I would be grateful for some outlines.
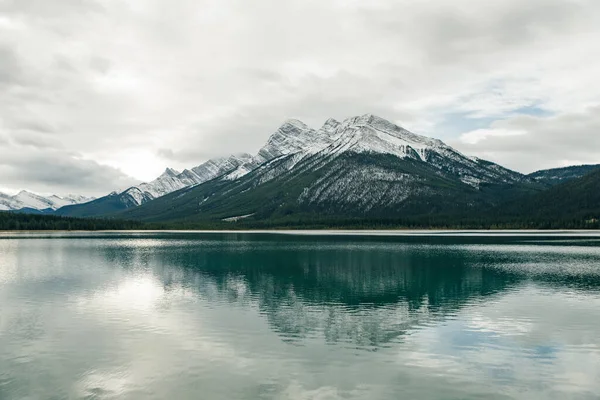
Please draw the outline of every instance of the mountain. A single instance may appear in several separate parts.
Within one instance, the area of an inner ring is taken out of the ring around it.
[[[107,215],[141,205],[145,203],[180,189],[196,185],[225,174],[230,173],[245,165],[249,168],[254,168],[253,159],[249,154],[239,154],[224,158],[219,158],[210,160],[196,167],[180,172],[168,167],[159,177],[150,182],[131,187],[121,192],[114,192],[90,202],[84,204],[70,205],[59,209],[54,213],[62,216],[89,217]]]
[[[0,193],[0,210],[11,211],[21,210],[42,211],[52,211],[68,205],[72,205],[87,202],[94,199],[83,196],[71,195],[61,197],[54,195],[46,197],[23,190],[16,195],[12,196]]]
[[[600,179],[600,166],[579,166],[540,171],[526,176],[488,161],[465,155],[439,140],[415,134],[384,119],[368,114],[341,121],[330,119],[319,129],[314,129],[297,120],[288,120],[277,129],[256,155],[240,154],[211,160],[181,172],[168,168],[157,179],[80,204],[84,199],[51,196],[46,198],[24,191],[15,196],[0,195],[0,209],[15,209],[77,217],[103,216],[169,224],[174,227],[220,227],[327,226],[382,226],[493,227],[580,227],[583,221],[598,221],[599,198],[593,193]]]
[[[516,217],[534,220],[541,220],[556,221],[558,227],[564,227],[564,221],[588,221],[597,223],[600,218],[600,175],[600,169],[593,169],[591,173],[556,185],[543,192],[508,202],[494,212],[497,218],[506,217]]]
[[[550,185],[554,185],[565,182],[572,179],[580,178],[595,170],[600,169],[600,165],[581,165],[577,166],[572,166],[538,171],[528,175],[529,178],[541,183]]]
[[[15,210],[23,207],[19,207],[21,204],[14,199],[13,196],[8,195],[3,193],[0,193],[0,210]]]
[[[151,198],[144,198],[145,195],[136,188],[131,188],[124,192],[120,193],[114,192],[106,196],[94,200],[90,202],[74,205],[65,206],[53,212],[53,214],[61,216],[78,217],[92,217],[111,214],[125,210],[130,207],[135,207],[140,204],[140,198],[148,202]]]
[[[317,219],[330,218],[392,218],[448,212],[465,212],[542,189],[541,185],[523,175],[490,162],[464,155],[439,140],[417,135],[381,118],[369,114],[340,121],[330,119],[317,131],[296,120],[288,120],[272,135],[258,154],[231,172],[169,194],[122,213],[120,217],[154,221],[174,221],[191,224],[197,222]]]

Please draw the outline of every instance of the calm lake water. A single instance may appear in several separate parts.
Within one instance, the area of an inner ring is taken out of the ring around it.
[[[0,235],[0,399],[503,399],[600,399],[600,238],[591,234],[461,236],[359,236],[226,233],[100,233],[96,234]]]

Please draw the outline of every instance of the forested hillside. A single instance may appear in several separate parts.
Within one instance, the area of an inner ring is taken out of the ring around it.
[[[580,178],[571,180],[553,187],[540,193],[509,202],[491,213],[490,217],[497,218],[534,218],[542,220],[563,220],[567,219],[583,221],[588,224],[595,224],[600,217],[600,169]]]
[[[111,219],[88,219],[52,216],[37,214],[30,214],[7,212],[0,212],[0,230],[123,230],[142,229],[146,226],[142,222]]]

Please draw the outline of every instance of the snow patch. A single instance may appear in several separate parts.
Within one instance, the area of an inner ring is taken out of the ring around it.
[[[256,213],[252,213],[252,214],[243,215],[239,216],[230,217],[222,219],[222,221],[229,222],[236,222],[242,219],[244,219],[252,216]]]

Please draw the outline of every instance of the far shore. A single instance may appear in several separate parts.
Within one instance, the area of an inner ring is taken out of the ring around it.
[[[535,230],[489,229],[485,230],[469,229],[462,230],[448,229],[384,229],[380,230],[372,229],[331,229],[326,229],[257,229],[223,230],[217,229],[209,230],[205,229],[191,230],[6,230],[0,231],[0,235],[5,236],[13,234],[106,234],[114,233],[125,234],[166,234],[171,233],[184,234],[215,233],[275,234],[302,235],[331,235],[335,236],[354,235],[379,236],[491,236],[506,235],[521,236],[554,235],[600,236],[600,230],[581,230],[573,229]]]

